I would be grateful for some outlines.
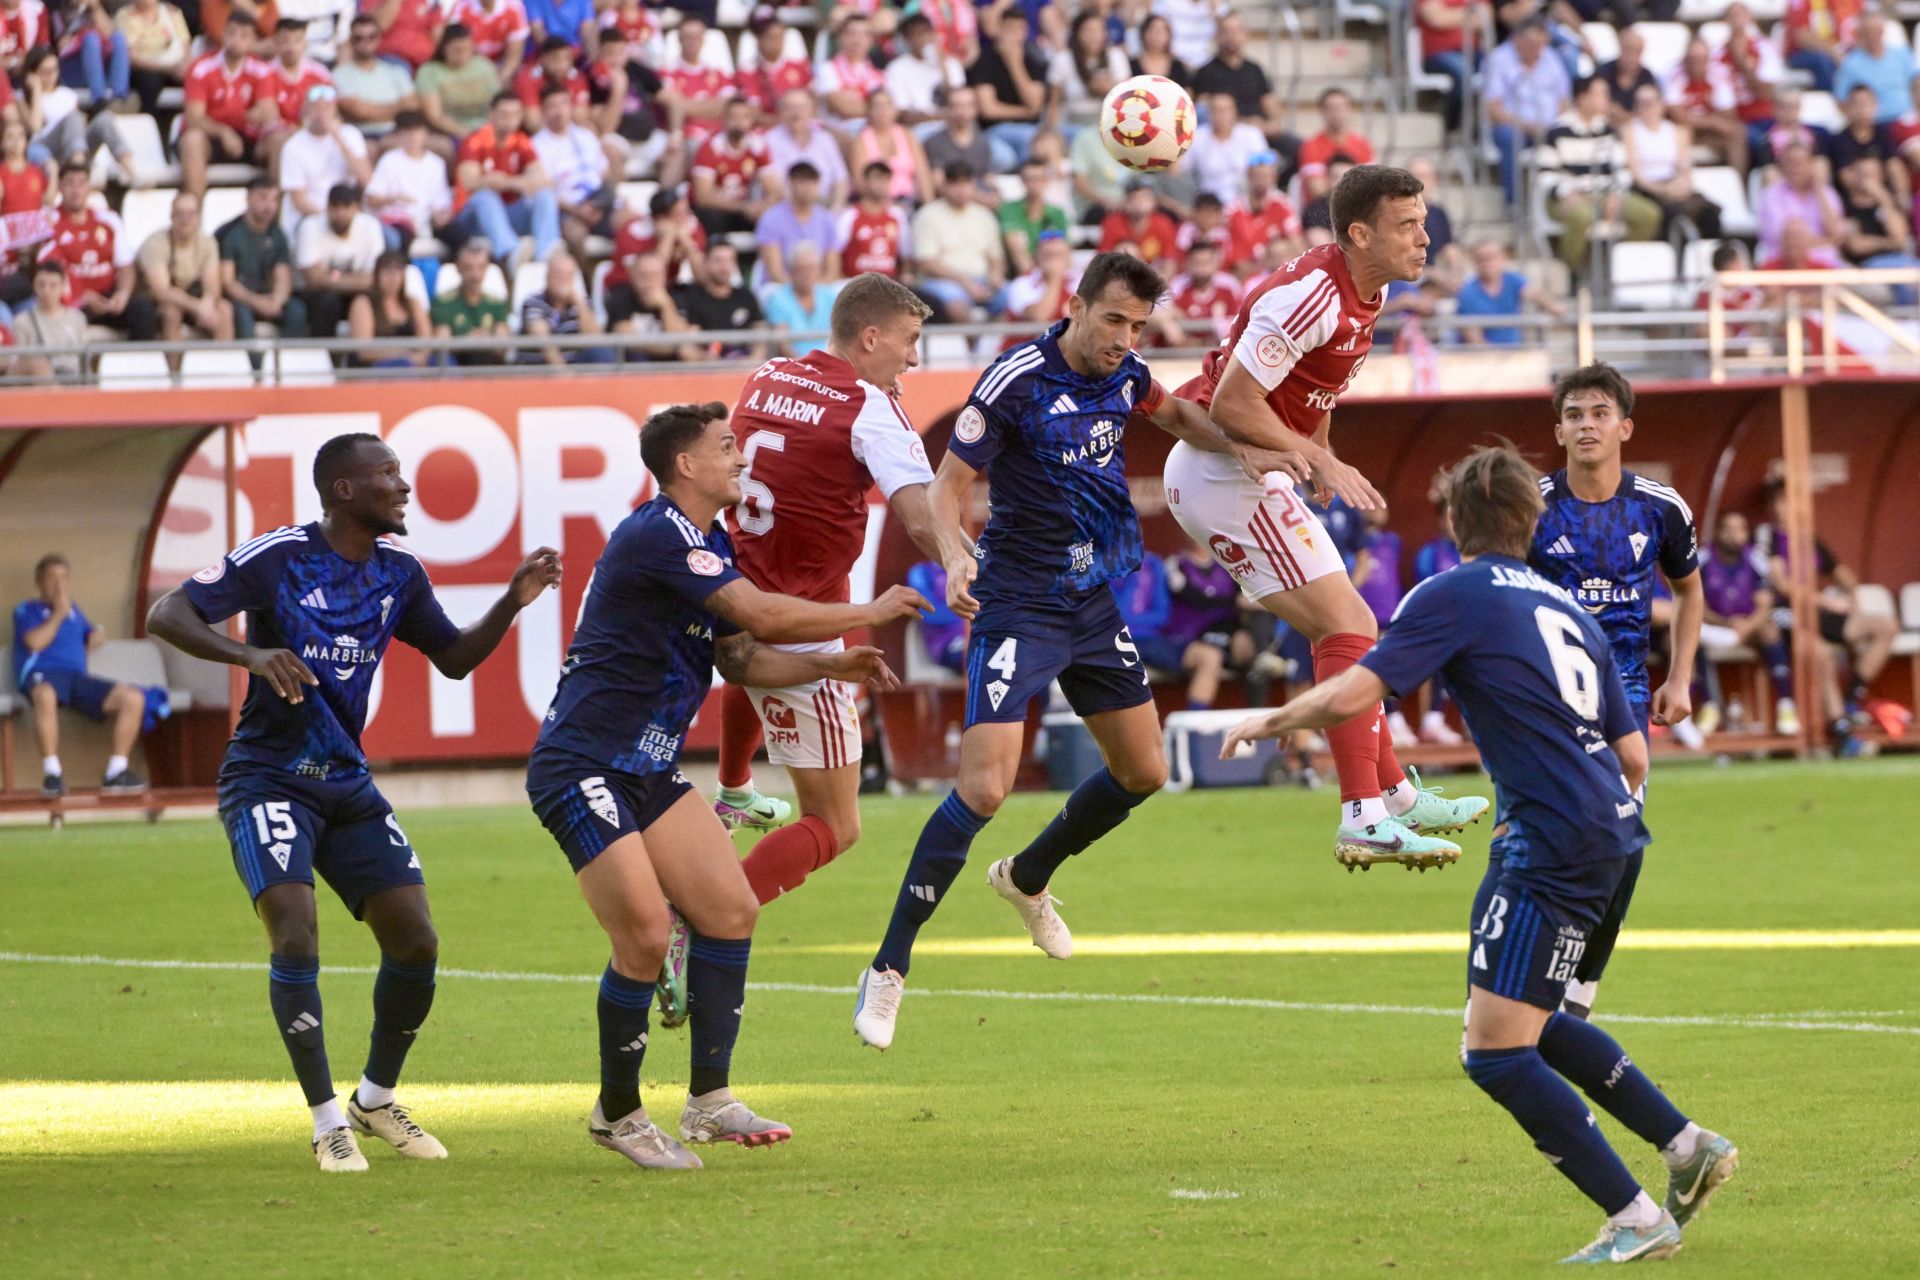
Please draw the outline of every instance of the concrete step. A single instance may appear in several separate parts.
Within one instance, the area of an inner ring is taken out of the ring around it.
[[[1364,116],[1360,128],[1379,149],[1436,153],[1445,143],[1445,121],[1437,114],[1418,112],[1371,112]]]
[[[1258,23],[1249,22],[1255,28],[1250,34],[1248,56],[1266,68],[1278,87],[1284,90],[1297,65],[1301,76],[1319,81],[1363,82],[1376,66],[1386,67],[1384,50],[1379,50],[1376,62],[1376,45],[1366,40],[1341,37],[1330,39],[1306,37],[1299,42],[1298,61],[1296,65],[1292,43],[1285,38],[1270,43],[1258,29]]]

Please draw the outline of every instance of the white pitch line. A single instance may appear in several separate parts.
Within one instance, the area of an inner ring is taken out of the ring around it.
[[[1172,1189],[1169,1193],[1170,1198],[1181,1200],[1202,1201],[1234,1200],[1240,1198],[1240,1192],[1228,1190],[1184,1189]]]
[[[1308,1002],[1266,998],[1067,991],[1047,992],[994,989],[913,989],[907,993],[915,997],[1004,1000],[1050,1003],[1115,1004],[1285,1012],[1446,1018],[1459,1023],[1464,1006],[1439,1007],[1350,1002]],[[1604,1011],[1596,1020],[1623,1024],[1775,1030],[1833,1031],[1920,1037],[1920,1027],[1889,1025],[1867,1021],[1829,1020],[1768,1014],[1748,1016],[1698,1015],[1633,1015]],[[256,962],[124,958],[95,955],[63,955],[0,951],[0,963],[33,964],[151,970],[262,972],[267,966]],[[463,969],[439,968],[438,976],[483,981],[577,984],[598,982],[598,975]],[[778,982],[748,982],[748,991],[850,997],[852,986]],[[362,975],[378,973],[374,966],[323,966],[325,973]]]

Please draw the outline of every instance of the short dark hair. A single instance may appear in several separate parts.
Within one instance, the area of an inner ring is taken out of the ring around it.
[[[661,187],[653,193],[649,201],[649,213],[656,218],[670,212],[683,196],[678,187]]]
[[[1596,84],[1607,85],[1606,79],[1600,75],[1584,76],[1576,81],[1574,87],[1574,96],[1576,100],[1592,89]],[[1608,84],[1609,93],[1612,87]]]
[[[48,570],[54,567],[71,567],[67,558],[62,553],[54,552],[42,556],[36,564],[33,573],[34,580],[37,585]]]
[[[246,184],[246,190],[250,191],[263,190],[278,190],[278,185],[271,175],[263,171],[255,174]]]
[[[1375,164],[1362,164],[1350,169],[1334,187],[1329,200],[1330,216],[1337,241],[1342,245],[1351,245],[1350,228],[1355,223],[1371,225],[1384,203],[1390,200],[1419,196],[1424,190],[1424,184],[1407,169]]]
[[[378,33],[379,27],[378,21],[370,13],[364,11],[355,15],[350,22],[350,32],[355,28],[372,25]],[[282,29],[289,25],[283,22]]]
[[[1316,99],[1316,105],[1323,109],[1329,101],[1337,97],[1352,102],[1352,96],[1345,89],[1335,86],[1323,90]]]
[[[841,288],[833,303],[830,321],[830,332],[835,343],[852,343],[866,327],[885,325],[903,316],[925,319],[933,313],[931,307],[911,290],[893,278],[867,271],[855,277]]]
[[[22,64],[23,72],[30,74],[36,71],[47,59],[54,59],[58,57],[54,48],[50,45],[43,44],[34,46],[27,52]]]
[[[59,166],[58,178],[62,180],[66,177],[76,173],[86,176],[90,176],[90,169],[87,163],[68,159]]]
[[[542,58],[548,54],[561,51],[572,52],[573,46],[565,37],[558,35],[549,35],[541,43],[537,55]]]
[[[1452,470],[1445,483],[1446,501],[1459,551],[1464,556],[1498,554],[1525,559],[1544,503],[1539,486],[1539,474],[1509,442],[1477,448]]]
[[[1616,368],[1604,362],[1597,361],[1562,375],[1555,383],[1552,395],[1552,405],[1556,421],[1561,417],[1566,400],[1574,393],[1586,391],[1600,391],[1612,399],[1621,417],[1626,418],[1631,416],[1635,401],[1634,393],[1630,383]]]
[[[396,113],[394,120],[394,128],[396,132],[403,132],[412,129],[427,127],[427,122],[423,112],[416,109],[403,109]]]
[[[973,165],[960,159],[947,164],[944,168],[942,176],[944,180],[948,182],[973,181],[977,175]]]
[[[1118,282],[1135,298],[1155,305],[1166,291],[1166,282],[1153,267],[1134,255],[1118,252],[1107,252],[1096,255],[1088,265],[1075,292],[1083,301],[1090,304],[1098,300],[1109,284]]]
[[[891,177],[892,167],[884,161],[875,160],[865,165],[861,172],[863,178],[869,178],[877,175]]]
[[[339,478],[346,462],[358,448],[365,444],[384,444],[378,435],[365,432],[343,433],[331,438],[322,444],[313,458],[312,479],[325,507],[330,501],[331,484]]]
[[[356,184],[350,182],[333,185],[328,191],[327,202],[328,208],[351,206],[357,207],[361,204],[362,196],[361,189]]]
[[[504,102],[511,102],[519,105],[522,101],[517,94],[510,90],[504,90],[495,94],[489,103],[489,109],[496,107]]]
[[[1722,241],[1714,251],[1711,261],[1712,268],[1716,271],[1729,269],[1740,260],[1743,251],[1741,245],[1734,241]]]
[[[821,175],[817,167],[810,162],[802,160],[791,165],[787,175],[789,182],[801,180],[820,181]]]
[[[226,23],[229,28],[237,24],[257,34],[259,30],[258,25],[254,19],[243,13],[236,12],[229,15]]]
[[[64,263],[59,259],[51,257],[44,257],[37,264],[33,273],[35,277],[52,274],[59,276],[64,280],[67,274]]]
[[[540,96],[540,102],[544,106],[545,102],[555,96],[571,97],[570,91],[564,84],[549,82],[542,89]]]
[[[1203,191],[1196,195],[1191,208],[1197,211],[1203,208],[1213,210],[1222,210],[1225,206],[1218,195],[1209,191]]]
[[[654,414],[644,424],[640,433],[640,450],[643,464],[659,486],[664,487],[673,479],[676,459],[699,440],[710,422],[727,419],[729,410],[726,405],[717,401],[699,405],[675,405]]]

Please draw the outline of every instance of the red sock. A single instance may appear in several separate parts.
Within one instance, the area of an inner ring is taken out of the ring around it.
[[[1378,707],[1328,729],[1325,733],[1338,775],[1343,802],[1379,797],[1380,793],[1379,772],[1380,730],[1375,725],[1381,714]],[[1356,633],[1337,633],[1325,637],[1313,647],[1315,682],[1325,682],[1352,666],[1372,648],[1373,638]]]
[[[806,816],[793,823],[769,834],[756,843],[743,861],[742,866],[759,903],[763,905],[800,885],[811,872],[831,861],[840,852],[831,827],[818,817]]]
[[[762,740],[762,726],[750,694],[742,686],[727,684],[722,693],[718,780],[722,787],[739,788],[748,784],[752,777],[751,764]]]
[[[1383,793],[1406,780],[1405,770],[1398,764],[1386,718],[1383,713],[1379,719],[1377,776],[1380,789]]]

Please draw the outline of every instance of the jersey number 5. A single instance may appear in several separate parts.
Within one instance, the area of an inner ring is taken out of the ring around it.
[[[758,451],[762,448],[784,452],[785,441],[783,433],[761,429],[747,436],[742,455],[748,465],[740,479],[743,498],[737,508],[737,517],[743,532],[762,537],[770,531],[774,523],[774,495],[767,485],[753,478],[753,468]]]
[[[1535,617],[1553,669],[1562,699],[1581,719],[1592,722],[1599,719],[1599,683],[1596,663],[1582,645],[1579,629],[1575,621],[1549,606],[1542,605],[1535,608]]]

